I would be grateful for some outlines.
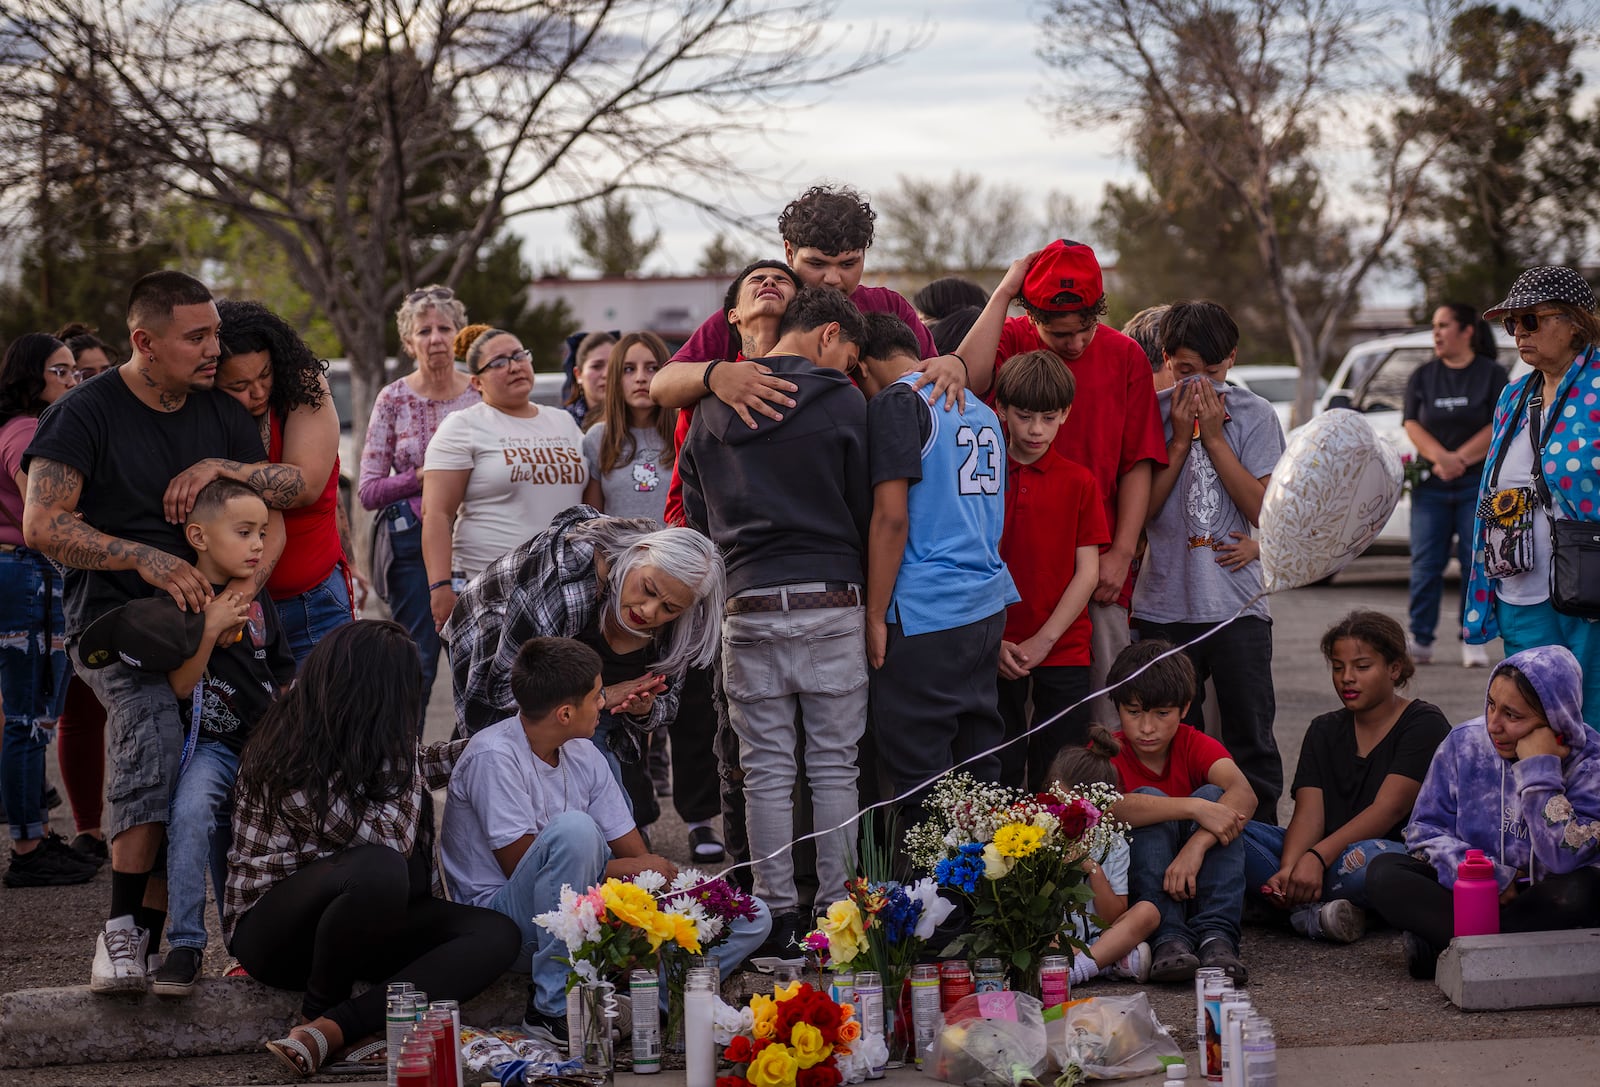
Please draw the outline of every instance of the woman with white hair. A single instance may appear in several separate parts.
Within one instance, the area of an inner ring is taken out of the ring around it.
[[[459,735],[468,736],[517,712],[510,686],[511,666],[522,643],[535,636],[570,637],[589,644],[601,655],[605,709],[595,739],[621,781],[620,761],[637,762],[643,735],[670,722],[676,716],[680,684],[686,669],[708,665],[717,649],[726,590],[722,559],[712,542],[689,528],[661,528],[656,520],[605,517],[583,504],[561,512],[546,530],[492,562],[461,594],[442,634],[450,654]]]

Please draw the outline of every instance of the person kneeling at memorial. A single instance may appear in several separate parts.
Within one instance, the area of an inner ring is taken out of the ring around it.
[[[1600,733],[1582,720],[1583,677],[1575,655],[1561,645],[1528,649],[1503,660],[1491,673],[1484,716],[1454,727],[1435,753],[1405,832],[1409,855],[1387,854],[1368,864],[1368,900],[1389,924],[1404,931],[1406,966],[1415,979],[1433,978],[1438,956],[1453,938],[1453,891],[1458,869],[1469,850],[1481,850],[1493,863],[1500,894],[1499,924],[1501,932],[1526,932],[1591,927],[1600,919]]]
[[[532,919],[558,907],[563,885],[581,892],[607,878],[629,879],[651,869],[672,880],[678,873],[671,861],[648,852],[622,791],[599,750],[591,742],[603,704],[600,657],[592,648],[570,638],[536,637],[522,644],[511,669],[511,688],[519,713],[475,734],[458,761],[448,789],[441,840],[442,863],[452,898],[510,916],[522,933],[522,949],[512,969],[532,973],[523,1027],[563,1046],[566,1042],[564,945]],[[755,921],[734,921],[729,939],[714,950],[724,977],[766,939],[771,917],[760,903]]]

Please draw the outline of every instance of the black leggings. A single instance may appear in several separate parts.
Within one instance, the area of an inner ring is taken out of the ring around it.
[[[405,855],[384,846],[362,844],[317,861],[276,884],[237,923],[230,949],[253,978],[276,988],[305,991],[301,1010],[308,1021],[324,1016],[337,1023],[347,1043],[383,1030],[386,994],[383,982],[404,980],[437,999],[469,1000],[491,984],[512,962],[523,943],[517,924],[498,912],[432,898],[424,881],[415,878]],[[357,979],[375,983],[358,997],[350,994]]]
[[[1438,954],[1448,946],[1454,934],[1453,893],[1439,882],[1437,872],[1429,862],[1405,854],[1395,853],[1374,857],[1367,867],[1366,895],[1372,906],[1392,927],[1417,934]],[[1600,923],[1600,869],[1586,867],[1568,874],[1547,876],[1500,907],[1500,931],[1510,933],[1585,928]]]

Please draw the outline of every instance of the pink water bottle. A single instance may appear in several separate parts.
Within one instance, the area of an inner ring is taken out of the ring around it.
[[[1458,867],[1454,889],[1454,935],[1458,936],[1490,935],[1499,933],[1499,887],[1496,879],[1494,865],[1481,850],[1470,849]]]

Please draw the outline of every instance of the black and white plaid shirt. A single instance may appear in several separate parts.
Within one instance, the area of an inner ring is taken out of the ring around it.
[[[601,515],[591,507],[579,504],[557,515],[549,529],[492,562],[462,593],[441,636],[449,646],[458,734],[469,736],[517,712],[510,686],[511,667],[522,644],[532,636],[577,637],[595,617],[600,589],[592,539],[569,539],[570,528]],[[613,737],[625,745],[620,757],[638,759],[640,732],[649,732],[672,721],[676,717],[682,674],[668,677],[669,687],[656,697],[647,720],[618,715],[615,720],[626,727],[613,731]]]
[[[422,820],[424,805],[432,802],[425,790],[445,788],[454,765],[468,741],[459,739],[419,748],[411,788],[392,800],[358,807],[346,796],[331,795],[326,817],[318,822],[303,791],[296,791],[268,811],[236,795],[232,819],[233,841],[228,860],[228,876],[222,915],[225,943],[231,943],[236,924],[274,885],[314,862],[351,846],[371,844],[386,846],[409,857],[418,848],[429,860],[435,897],[444,897],[437,866],[432,864],[433,836],[430,820]]]

